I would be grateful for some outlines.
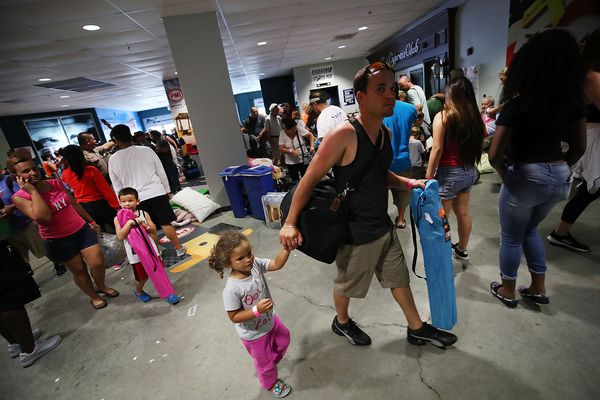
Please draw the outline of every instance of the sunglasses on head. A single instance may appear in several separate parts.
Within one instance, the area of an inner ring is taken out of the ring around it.
[[[394,70],[392,66],[386,61],[377,61],[368,65],[365,72],[373,74],[381,70],[387,69],[393,72],[394,72]]]

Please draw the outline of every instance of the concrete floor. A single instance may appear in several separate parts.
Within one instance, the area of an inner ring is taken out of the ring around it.
[[[470,246],[471,262],[464,266],[455,262],[459,320],[454,332],[460,337],[456,346],[444,351],[431,346],[417,347],[407,344],[405,319],[387,291],[380,288],[375,279],[366,300],[353,300],[350,314],[372,337],[373,345],[366,348],[353,347],[329,330],[333,315],[331,289],[336,267],[317,263],[296,251],[283,270],[268,277],[278,313],[293,334],[290,348],[279,369],[281,377],[294,387],[290,398],[301,399],[600,399],[599,375],[600,289],[600,201],[591,205],[572,232],[594,248],[592,253],[580,254],[547,245],[549,272],[547,282],[552,304],[542,309],[521,302],[515,310],[508,309],[489,295],[489,281],[498,279],[498,255],[497,176],[486,174],[472,192],[474,227]],[[22,369],[17,360],[0,356],[0,399],[89,399],[267,399],[272,397],[259,389],[251,361],[223,310],[221,293],[224,282],[203,262],[187,271],[170,276],[184,301],[174,307],[156,299],[144,305],[131,296],[133,278],[130,270],[107,270],[108,283],[123,293],[102,310],[94,311],[69,278],[55,279],[48,264],[39,267],[35,275],[44,296],[27,307],[34,327],[42,328],[47,335],[59,333],[65,338],[61,345],[30,368]],[[272,257],[278,248],[277,233],[252,218],[234,219],[231,213],[223,213],[203,223],[208,227],[223,222],[256,229],[250,238],[258,256]],[[425,282],[411,275],[414,294],[423,319],[429,317]],[[562,202],[540,226],[544,237],[559,218]],[[406,254],[412,257],[410,228],[399,232]],[[527,284],[530,278],[523,264],[519,283]]]

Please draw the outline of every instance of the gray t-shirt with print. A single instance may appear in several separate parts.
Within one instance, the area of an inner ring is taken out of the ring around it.
[[[255,258],[251,273],[248,278],[241,280],[229,278],[223,291],[223,299],[225,311],[233,311],[242,308],[245,310],[250,309],[262,299],[271,298],[269,289],[263,274],[267,272],[268,266],[271,260],[267,259]],[[272,328],[273,324],[272,315],[272,310],[257,318],[253,318],[244,322],[234,324],[239,337],[246,340],[255,340],[267,334]]]

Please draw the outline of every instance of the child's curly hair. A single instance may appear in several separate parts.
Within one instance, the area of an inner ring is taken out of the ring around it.
[[[245,235],[238,231],[226,231],[221,236],[217,243],[213,248],[208,259],[209,266],[220,274],[222,279],[224,275],[224,269],[230,267],[230,255],[233,250],[245,241],[249,241]]]

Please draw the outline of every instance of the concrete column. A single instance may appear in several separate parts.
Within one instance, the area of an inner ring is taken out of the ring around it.
[[[229,201],[221,179],[218,174],[220,170],[231,165],[239,165],[247,163],[240,132],[236,109],[219,28],[216,12],[209,13],[164,17],[163,22],[185,98],[197,143],[200,158],[212,199],[222,205],[228,205]]]

